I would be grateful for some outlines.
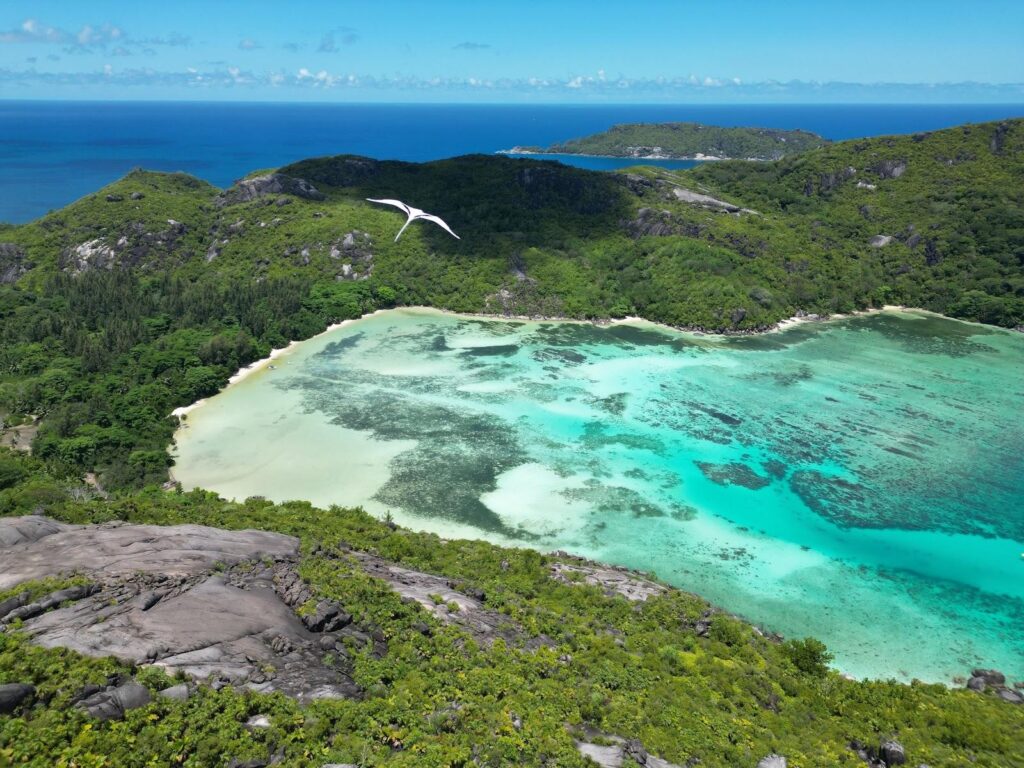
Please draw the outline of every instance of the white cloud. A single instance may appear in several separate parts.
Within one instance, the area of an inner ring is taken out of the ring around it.
[[[570,91],[575,97],[596,98],[603,96],[632,99],[655,101],[687,98],[722,101],[736,98],[771,101],[819,98],[834,102],[934,102],[940,98],[956,101],[1019,103],[1024,99],[1024,84],[943,83],[939,84],[770,82],[743,83],[736,78],[720,79],[708,76],[683,76],[651,78],[576,76],[564,80],[539,77],[489,79],[478,77],[443,77],[381,76],[353,73],[333,73],[326,69],[301,68],[290,74],[277,71],[256,72],[215,60],[203,65],[162,72],[149,67],[117,69],[108,64],[82,72],[50,72],[37,70],[33,61],[28,69],[0,68],[0,87],[46,87],[57,93],[91,86],[169,88],[177,86],[213,90],[219,88],[270,88],[357,89],[394,94],[433,93],[441,100],[484,90],[513,97],[531,94],[549,94],[553,98]]]
[[[87,53],[113,45],[117,45],[118,55],[130,55],[135,48],[146,52],[144,46],[188,46],[191,39],[178,33],[171,33],[167,36],[133,39],[120,27],[111,23],[95,24],[85,24],[75,33],[43,23],[36,18],[26,18],[19,27],[0,32],[0,44],[13,43],[58,44],[65,46],[65,53]]]
[[[70,41],[71,37],[67,32],[58,28],[46,25],[33,18],[26,18],[19,27],[0,33],[0,43],[64,43]]]
[[[86,23],[77,34],[76,38],[78,45],[85,47],[96,46],[104,46],[109,43],[121,40],[123,36],[122,30],[116,26],[105,24],[98,28]]]

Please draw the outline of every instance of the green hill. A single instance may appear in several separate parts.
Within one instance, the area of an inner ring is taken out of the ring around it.
[[[829,142],[819,136],[806,131],[740,127],[718,127],[689,122],[673,122],[657,124],[640,123],[616,125],[603,132],[554,144],[546,149],[524,148],[528,151],[561,154],[576,154],[631,158],[690,159],[705,157],[713,159],[774,160],[823,146]]]
[[[1024,324],[1024,120],[913,135],[836,143],[768,163],[720,162],[682,173],[645,168],[607,175],[534,160],[471,156],[422,165],[347,156],[315,159],[249,177],[225,192],[189,176],[139,171],[33,223],[0,229],[0,417],[32,439],[32,457],[0,450],[0,515],[43,513],[70,521],[194,522],[289,532],[304,538],[299,571],[317,595],[339,600],[384,633],[387,655],[359,654],[351,662],[364,698],[302,707],[282,697],[204,688],[186,703],[160,702],[113,724],[94,724],[69,704],[80,688],[117,674],[137,674],[154,689],[170,683],[152,670],[30,646],[16,626],[0,635],[0,684],[29,681],[41,692],[35,708],[0,717],[0,764],[123,765],[164,764],[226,764],[226,754],[265,761],[278,750],[288,766],[345,761],[369,765],[584,765],[572,738],[589,729],[640,741],[655,755],[682,765],[753,765],[771,750],[788,755],[792,766],[862,764],[850,741],[872,745],[898,735],[912,764],[1017,766],[1024,751],[1024,709],[978,693],[935,686],[851,682],[822,669],[823,651],[813,643],[778,644],[675,590],[637,606],[550,578],[551,561],[535,554],[408,533],[353,511],[320,512],[304,504],[227,504],[208,495],[131,490],[166,480],[174,408],[215,393],[235,370],[277,347],[378,307],[420,304],[461,311],[595,318],[636,314],[669,324],[735,332],[763,329],[798,312],[830,314],[896,302],[1008,327]],[[487,594],[485,602],[542,643],[531,650],[479,645],[456,627],[425,623],[427,616],[317,546],[375,552],[391,561],[437,573]],[[395,244],[402,214],[364,200],[396,196],[445,218],[462,239],[417,223]],[[242,724],[258,711],[273,714],[273,727],[252,737]],[[88,471],[113,499],[80,480]]]
[[[331,322],[392,305],[428,305],[457,311],[591,318],[637,315],[677,326],[738,332],[763,329],[800,312],[824,315],[898,303],[1012,328],[1024,321],[1024,120],[915,135],[837,143],[774,163],[721,162],[680,173],[644,168],[610,175],[539,161],[475,155],[419,165],[346,156],[308,160],[248,179],[224,193],[190,176],[139,171],[57,212],[0,234],[0,407],[13,421],[38,416],[37,454],[75,467],[100,470],[107,484],[118,486],[163,478],[172,427],[165,414],[217,390],[235,369],[292,339],[307,338]],[[364,199],[397,195],[444,217],[463,238],[458,241],[436,227],[418,224],[394,243],[403,215]]]

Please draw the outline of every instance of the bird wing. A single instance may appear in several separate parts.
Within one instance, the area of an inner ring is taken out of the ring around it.
[[[407,215],[411,215],[411,211],[409,206],[401,201],[393,199],[375,199],[367,198],[367,201],[382,204],[393,206],[403,211]]]
[[[423,214],[418,217],[432,222],[440,226],[450,234],[457,239],[462,239],[457,235],[455,234],[445,221],[443,221],[440,217],[430,214]]]

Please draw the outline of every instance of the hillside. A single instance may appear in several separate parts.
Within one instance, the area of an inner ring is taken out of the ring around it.
[[[165,478],[171,409],[215,392],[234,370],[292,339],[307,338],[331,322],[392,305],[428,305],[457,311],[584,318],[636,315],[673,325],[736,332],[764,329],[799,312],[823,315],[897,303],[1013,328],[1024,321],[1024,121],[1010,121],[918,135],[838,143],[774,163],[721,162],[681,173],[649,169],[606,175],[539,161],[474,155],[421,165],[344,156],[303,161],[272,174],[258,174],[223,192],[189,176],[139,171],[41,220],[0,232],[0,410],[9,424],[34,430],[37,455],[83,469],[98,469],[106,485],[130,485]],[[444,217],[463,238],[457,241],[435,226],[415,225],[395,244],[402,214],[366,202],[364,198],[397,195]]]
[[[174,554],[184,529],[133,529],[130,525],[67,530],[39,518],[19,518],[13,530],[0,518],[0,552],[8,566],[3,584],[62,565],[8,551],[11,533],[57,551],[83,568],[97,547],[103,573],[82,572],[76,580],[28,581],[0,590],[0,612],[21,611],[0,636],[0,756],[13,765],[321,766],[332,762],[368,766],[586,766],[583,754],[624,754],[640,766],[781,766],[761,760],[780,753],[793,767],[864,765],[862,756],[904,756],[909,765],[1013,767],[1024,753],[1024,706],[1012,705],[1013,690],[990,685],[985,693],[936,685],[849,681],[824,667],[828,657],[819,643],[768,637],[689,594],[661,586],[640,575],[610,570],[563,555],[545,555],[399,530],[355,510],[317,510],[302,502],[274,505],[256,498],[234,505],[202,492],[166,493],[156,490],[112,500],[27,458],[0,454],[0,509],[6,516],[37,511],[70,523],[201,524],[232,530],[261,529],[299,537],[299,542],[264,537],[258,553],[245,554],[222,533],[202,566],[204,528],[189,532],[189,555],[146,573],[150,559]],[[31,645],[27,633],[52,636],[63,621],[81,628],[63,642],[102,655],[118,649],[127,661]],[[299,703],[288,694],[311,692],[310,676],[333,697]],[[197,669],[210,679],[197,686],[184,672]],[[240,620],[254,636],[237,648]],[[68,546],[80,534],[90,543],[84,552]],[[189,656],[199,637],[210,650]],[[275,594],[293,608],[265,605]],[[110,546],[125,554],[109,559]]]
[[[165,491],[174,408],[215,393],[239,367],[339,320],[382,307],[421,304],[461,311],[595,318],[634,314],[676,325],[743,333],[762,329],[799,312],[828,314],[896,302],[1010,327],[1024,323],[1024,120],[915,135],[837,143],[771,163],[720,162],[682,173],[645,168],[605,175],[534,160],[471,156],[420,165],[347,156],[314,159],[250,176],[224,191],[189,176],[139,171],[38,221],[0,231],[0,437],[31,454],[0,449],[0,516],[40,514],[67,522],[193,523],[230,529],[253,528],[300,537],[295,555],[212,562],[182,581],[83,574],[73,580],[32,577],[0,589],[8,630],[0,634],[0,764],[85,765],[265,765],[277,754],[284,765],[586,765],[576,741],[648,765],[754,765],[774,751],[794,766],[863,765],[862,754],[897,764],[895,737],[909,764],[1014,766],[1024,752],[1024,710],[1011,689],[981,681],[982,691],[847,680],[823,667],[828,655],[815,641],[777,642],[691,596],[636,577],[648,599],[631,600],[595,580],[593,563],[407,532],[353,510],[315,510],[307,504],[227,503],[208,494]],[[73,705],[80,700],[124,708],[114,692],[134,678],[152,693],[177,683],[148,662],[170,653],[157,637],[122,661],[31,645],[26,634],[60,611],[147,610],[164,599],[195,597],[200,578],[209,590],[282,587],[292,625],[305,615],[302,650],[274,640],[280,658],[236,681],[260,685],[294,673],[329,625],[317,673],[352,681],[356,696],[301,705],[280,692],[245,692],[216,677],[179,700],[162,698],[105,724]],[[363,199],[396,196],[443,217],[463,239],[421,223],[393,242],[404,217]],[[40,529],[54,524],[36,519],[4,528],[0,546],[18,542],[17,525]],[[400,591],[423,582],[419,601]]]
[[[774,160],[823,146],[829,142],[815,134],[806,131],[740,127],[718,127],[689,122],[674,122],[657,124],[640,123],[616,125],[603,132],[554,144],[545,149],[530,147],[511,150],[528,153],[574,154],[645,159],[703,159]]]

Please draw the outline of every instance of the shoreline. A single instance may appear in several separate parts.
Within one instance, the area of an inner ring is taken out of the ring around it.
[[[298,345],[384,312],[403,310],[418,312],[448,314],[493,321],[548,322],[589,324],[598,327],[608,327],[616,325],[648,325],[677,333],[717,337],[749,336],[781,332],[806,323],[824,323],[889,311],[906,312],[919,312],[962,322],[968,322],[931,312],[925,309],[896,305],[885,305],[847,313],[829,315],[805,314],[782,319],[772,325],[744,330],[728,331],[719,329],[710,330],[700,326],[675,326],[637,316],[587,319],[552,316],[502,315],[483,313],[459,312],[423,305],[411,305],[376,310],[356,318],[347,319],[327,326],[324,330],[305,339],[290,341],[287,346],[271,350],[269,355],[242,367],[232,375],[216,394],[262,370],[275,360],[285,355]],[[184,417],[207,402],[208,396],[187,405],[174,408],[169,414],[184,422]]]
[[[736,160],[746,162],[773,162],[769,159],[756,157],[738,158],[699,154],[688,156],[666,155],[616,155],[575,152],[559,152],[531,150],[524,148],[514,147],[510,149],[497,150],[493,153],[506,156],[567,157],[583,157],[599,159],[632,160],[686,161],[701,162],[731,161]]]
[[[218,391],[218,395],[229,387],[244,380],[258,371],[262,370],[275,360],[289,353],[296,346],[356,322],[373,316],[381,312],[390,311],[385,309],[380,309],[357,318],[347,319],[330,325],[318,333],[305,339],[291,341],[284,347],[272,349],[269,355],[244,366],[234,373]],[[187,406],[180,406],[172,410],[170,415],[181,419],[189,413],[205,404],[209,398],[202,398]]]
[[[916,311],[901,305],[885,305],[881,307],[824,317],[813,315],[794,316],[778,322],[769,332],[787,330],[795,326],[813,322],[820,323],[845,320],[852,317],[891,312]],[[778,632],[772,624],[750,618],[741,610],[724,610],[720,597],[706,596],[702,590],[680,585],[673,586],[667,582],[662,582],[674,589],[699,595],[725,612],[738,618],[747,624],[768,635],[774,635]],[[269,356],[242,368],[229,379],[229,385],[244,380],[294,349],[300,342],[292,341],[287,346],[274,350]],[[438,315],[477,318],[484,320],[510,320],[515,319],[505,316],[448,312],[434,307],[413,306],[394,308],[399,311],[427,316]],[[675,332],[679,330],[666,325],[654,323],[638,316],[597,321],[573,319],[560,321],[580,324],[585,323],[601,327],[609,327],[615,325],[642,324],[659,327]],[[319,333],[309,337],[308,341],[361,320],[366,319],[392,311],[388,309],[382,309],[354,318],[332,324]],[[464,538],[489,541],[502,546],[532,546],[526,543],[513,541],[498,541],[488,536],[461,531],[452,536],[441,533],[447,538]],[[594,557],[593,553],[569,548],[567,554],[614,568],[624,568]],[[399,515],[397,523],[412,530],[422,530],[413,520],[402,520]],[[855,667],[837,665],[832,667],[848,678]],[[526,318],[522,321],[534,323],[557,322],[553,318]],[[205,398],[182,410],[186,413],[204,404],[210,398]],[[956,685],[953,679],[940,678],[932,681],[949,686]],[[364,507],[369,514],[379,518],[379,511],[374,511],[369,507]],[[942,317],[926,310],[915,310],[927,315]],[[169,477],[174,481],[174,466],[169,469]],[[626,568],[624,569],[642,575],[643,571]],[[241,501],[240,495],[236,500]]]

